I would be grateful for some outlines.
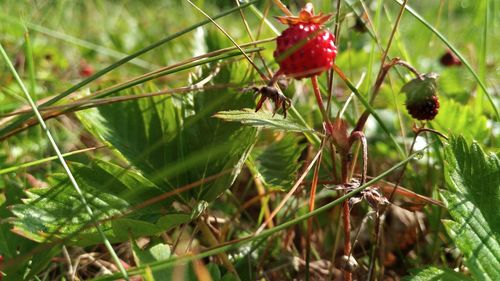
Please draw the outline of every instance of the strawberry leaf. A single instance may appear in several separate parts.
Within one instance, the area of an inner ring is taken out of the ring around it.
[[[291,134],[287,134],[284,138],[269,145],[264,148],[255,148],[252,153],[247,162],[252,172],[258,175],[267,187],[285,190],[289,189],[292,185],[296,177],[301,164],[299,160],[301,154],[305,147],[305,145],[299,143],[300,139]]]
[[[145,176],[163,191],[173,191],[179,187],[198,181],[207,177],[219,175],[215,180],[203,184],[201,188],[176,195],[176,199],[185,203],[192,199],[210,201],[214,200],[226,189],[232,185],[256,139],[257,130],[237,124],[230,124],[211,117],[215,112],[250,105],[253,101],[250,95],[236,95],[230,90],[207,90],[199,93],[177,96],[157,97],[113,104],[99,107],[98,114],[94,112],[92,116],[78,115],[90,132],[115,147],[126,160],[141,171]],[[214,83],[228,83],[237,78],[231,73],[242,72],[237,65],[224,67],[214,79]],[[148,92],[157,90],[151,86]],[[87,116],[92,120],[85,120]]]
[[[284,118],[281,114],[276,114],[273,118],[273,113],[264,111],[256,112],[252,109],[247,108],[242,110],[221,111],[214,115],[214,117],[222,119],[226,121],[233,122],[239,122],[245,125],[248,125],[253,127],[284,131],[301,132],[314,132],[314,131],[297,123],[297,122],[290,117]]]
[[[465,261],[476,280],[500,280],[500,222],[498,214],[498,207],[500,203],[500,160],[495,154],[486,154],[476,142],[469,146],[463,137],[451,139],[451,143],[445,150],[446,162],[446,179],[449,191],[442,191],[442,196],[453,220],[445,220],[444,224],[448,233],[463,253],[466,259]]]
[[[138,209],[126,216],[122,216],[123,211],[127,211],[149,199],[163,194],[160,189],[136,172],[132,170],[119,167],[103,161],[96,161],[88,167],[77,163],[72,163],[74,176],[81,187],[89,205],[94,212],[95,219],[107,219],[116,217],[112,220],[102,222],[101,225],[111,242],[127,241],[131,237],[157,234],[179,224],[189,221],[189,215],[175,214],[171,212],[166,216],[162,210],[165,203],[161,202]],[[34,188],[27,191],[28,198],[24,200],[24,204],[13,205],[12,211],[16,217],[13,220],[14,232],[36,242],[51,241],[61,238],[67,239],[67,244],[82,245],[91,245],[100,243],[101,239],[93,226],[94,220],[84,210],[84,205],[75,199],[77,195],[65,174],[55,174],[49,180],[50,187],[44,188]]]

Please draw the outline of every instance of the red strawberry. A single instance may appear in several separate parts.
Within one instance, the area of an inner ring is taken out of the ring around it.
[[[285,17],[276,17],[280,22],[289,26],[277,39],[277,48],[274,53],[274,57],[280,66],[280,72],[286,75],[299,79],[316,75],[331,68],[337,53],[336,47],[334,43],[335,38],[333,34],[327,30],[323,30],[323,23],[327,21],[331,16],[322,14],[314,15],[312,3],[308,3],[301,11],[298,17],[291,16]]]
[[[436,80],[438,75],[434,73],[423,74],[421,78],[416,78],[405,84],[400,91],[406,93],[407,98],[406,105],[408,112],[413,118],[420,120],[432,120],[438,114],[438,110],[440,106],[437,94],[437,89]]]

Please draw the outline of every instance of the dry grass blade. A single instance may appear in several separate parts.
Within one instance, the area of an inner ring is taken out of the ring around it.
[[[321,154],[321,150],[316,153],[316,154],[302,174],[294,185],[285,196],[278,205],[273,211],[270,216],[257,230],[254,235],[257,235],[262,232],[265,228],[276,215],[283,207],[290,198],[295,192],[309,172],[313,166],[319,158]]]

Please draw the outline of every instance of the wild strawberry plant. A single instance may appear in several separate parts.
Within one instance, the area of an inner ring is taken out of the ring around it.
[[[498,115],[496,90],[498,53],[490,51],[499,43],[492,24],[491,1],[418,3],[409,1],[343,1],[302,3],[274,1],[229,1],[197,2],[189,1],[98,2],[37,2],[36,8],[22,1],[7,1],[1,12],[0,47],[2,62],[0,81],[0,137],[2,141],[0,175],[0,280],[387,280],[496,280],[500,278],[499,216],[495,209],[499,202]]]

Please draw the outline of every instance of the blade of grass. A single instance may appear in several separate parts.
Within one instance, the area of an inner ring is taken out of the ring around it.
[[[266,238],[280,231],[302,222],[310,218],[328,210],[336,206],[355,195],[364,189],[374,184],[391,173],[422,153],[422,150],[411,155],[371,180],[350,192],[329,203],[318,208],[311,212],[305,214],[269,229],[263,231],[257,234],[248,236],[222,244],[218,247],[210,249],[204,252],[194,255],[186,255],[164,261],[162,261],[141,265],[141,266],[128,271],[131,276],[141,274],[143,274],[146,268],[150,268],[156,270],[167,268],[180,264],[189,262],[197,259],[201,259],[234,249],[240,246],[253,241]],[[115,274],[92,279],[95,281],[102,281],[115,280],[118,276]],[[429,146],[428,144],[423,150],[427,149]]]
[[[195,91],[202,91],[218,89],[223,89],[234,88],[237,90],[243,90],[246,88],[242,88],[247,84],[215,84],[217,85],[199,86],[194,85],[176,88],[172,89],[162,90],[156,92],[144,93],[133,95],[123,95],[111,97],[86,100],[78,100],[74,102],[62,105],[52,106],[39,109],[40,112],[47,111],[65,111],[63,112],[51,114],[50,118],[71,112],[74,112],[99,106],[120,102],[135,100],[150,97],[174,94],[183,93],[187,93]],[[0,116],[0,118],[25,113],[29,111],[27,110],[18,111],[10,114]]]
[[[266,18],[262,12],[253,5],[251,7],[250,5],[250,10],[266,24],[271,30],[275,35],[280,35],[280,33],[278,29]],[[249,1],[243,0],[246,3]]]
[[[238,51],[214,57],[178,66],[172,69],[167,69],[161,72],[156,72],[149,76],[141,76],[142,78],[135,79],[120,85],[111,87],[106,90],[99,91],[99,94],[94,95],[93,98],[102,98],[137,85],[163,76],[181,71],[200,65],[219,60],[239,55],[242,54]],[[31,119],[4,135],[0,136],[0,140],[5,139],[30,127],[38,123],[37,119]],[[79,106],[70,106],[61,112],[49,112],[44,114],[42,118],[47,119],[51,118],[70,112],[80,110]],[[94,101],[87,96],[78,102],[87,101]],[[250,52],[261,50],[261,47],[247,50]],[[48,107],[40,108],[40,111],[45,111]],[[85,109],[90,106],[81,105]]]
[[[287,16],[293,16],[293,15],[287,7],[279,0],[273,0],[273,3]]]
[[[376,40],[372,41],[370,53],[367,73],[368,73],[367,77],[366,82],[365,92],[369,94],[370,92],[372,76],[371,74],[374,67],[375,61],[375,57],[376,45],[380,41],[379,37],[381,26],[380,28],[381,16],[382,4],[382,0],[377,0],[377,6],[375,14],[375,24],[372,23],[373,35],[374,33]],[[387,54],[387,50],[382,51],[384,55],[384,59],[381,60],[383,64],[379,67],[382,67],[384,63],[384,60]],[[368,15],[368,9],[365,9],[365,11]],[[362,1],[364,7],[364,3]]]
[[[30,91],[36,98],[36,84],[35,67],[34,63],[33,50],[28,30],[25,27],[25,34],[24,32],[25,42],[25,54],[27,62]],[[41,137],[43,132],[41,130],[37,130],[35,134],[35,137],[39,138]]]
[[[9,173],[24,168],[26,168],[34,166],[58,159],[58,158],[57,154],[56,156],[52,156],[37,160],[17,165],[2,169],[0,169],[0,175]],[[101,146],[97,147],[93,147],[77,150],[62,154],[63,158],[64,157],[75,155],[82,153],[96,150],[101,148],[108,147],[106,146]]]
[[[153,71],[123,82],[98,91],[74,102],[58,106],[47,106],[38,109],[41,111],[48,111],[56,108],[60,109],[65,108],[69,108],[73,104],[85,105],[85,101],[93,103],[103,94],[109,95],[116,92],[109,92],[118,88],[122,90],[129,87],[120,88],[125,85],[130,85],[135,86],[132,83],[144,78],[153,76],[159,73],[166,75],[185,70],[184,66],[188,64],[192,67],[211,62],[218,59],[222,60],[233,56],[230,52],[236,49],[236,47],[229,47],[223,49],[197,56]],[[273,38],[267,38],[261,40],[243,44],[239,46],[244,47],[267,43],[275,39]],[[31,112],[28,108],[27,110],[16,110],[12,112],[0,115],[0,119],[2,118],[21,114]],[[257,48],[251,48],[246,50],[247,53],[252,53],[258,51]],[[211,58],[212,56],[213,60],[207,60],[201,61],[201,59],[207,58]],[[230,53],[226,56],[221,56],[225,53]],[[220,55],[217,59],[213,57]],[[170,72],[164,72],[168,70],[173,70]],[[234,54],[237,55],[241,53],[237,52]],[[198,64],[194,63],[199,60]],[[158,77],[154,77],[153,79]]]
[[[137,57],[158,47],[199,27],[211,22],[210,20],[204,20],[193,25],[183,30],[179,31],[160,40],[146,47],[141,49],[130,55],[96,72],[96,73],[71,87],[65,91],[41,105],[41,107],[52,105],[72,93],[102,76]],[[4,135],[14,128],[16,128],[23,122],[30,118],[32,116],[24,116],[19,118],[4,128],[0,129],[0,136]],[[217,19],[249,6],[258,1],[254,0],[231,9],[230,9],[211,18],[213,19]]]
[[[35,90],[36,84],[35,77],[35,69],[33,55],[33,50],[28,30],[25,30],[25,35],[24,33],[25,41],[25,55],[27,60],[28,72],[30,91],[32,94],[36,96],[36,92]]]
[[[484,5],[484,17],[483,32],[481,40],[481,45],[479,63],[479,76],[481,80],[486,81],[486,65],[488,37],[488,29],[490,13],[489,12],[489,1],[487,0],[482,1],[482,5]],[[478,91],[477,96],[475,100],[475,111],[479,113],[483,111],[483,104],[482,100],[483,100],[484,91]]]
[[[466,67],[473,76],[479,85],[482,90],[486,95],[492,107],[495,114],[496,119],[500,122],[500,114],[492,97],[487,88],[485,84],[470,64],[465,58],[458,50],[455,46],[453,46],[449,40],[418,13],[412,8],[408,5],[404,8],[413,16],[432,32],[453,52],[460,60]],[[404,3],[400,0],[392,0],[401,5]]]
[[[202,14],[207,18],[225,35],[233,44],[245,57],[253,67],[259,74],[261,78],[265,81],[266,77],[253,61],[248,55],[238,44],[229,34],[229,33],[224,30],[217,22],[191,1],[187,0],[188,3],[193,6],[196,10]]]
[[[15,69],[3,47],[3,46],[0,42],[0,53],[2,56],[10,71],[21,88],[21,89],[39,121],[41,126],[53,148],[64,169],[67,174],[69,179],[79,196],[82,203],[85,207],[86,211],[92,219],[94,221],[96,221],[94,214],[73,175],[52,135],[45,123],[36,105]],[[96,222],[95,226],[102,240],[120,271],[123,278],[129,281],[128,275],[120,260],[117,255],[108,239],[106,237],[100,226]]]

